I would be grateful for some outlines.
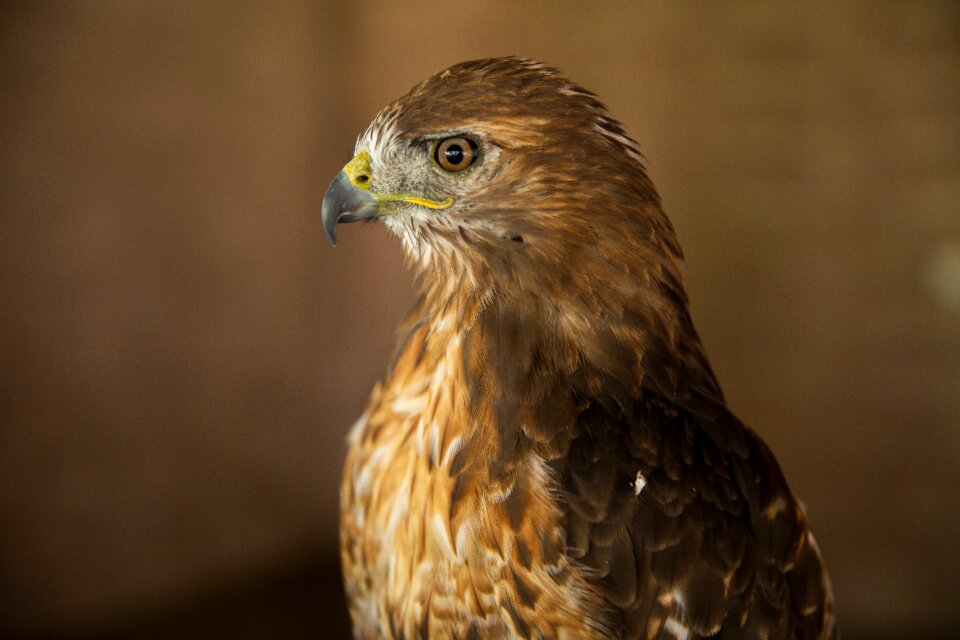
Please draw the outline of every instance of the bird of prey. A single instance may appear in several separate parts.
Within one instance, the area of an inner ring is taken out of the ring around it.
[[[341,556],[354,636],[359,639],[472,638],[588,639],[832,638],[835,627],[830,583],[803,509],[767,446],[728,409],[687,310],[680,246],[636,145],[596,96],[536,61],[507,57],[460,63],[422,82],[380,112],[358,140],[354,157],[327,188],[322,207],[323,227],[334,244],[336,223],[378,220],[399,237],[421,283],[419,299],[401,327],[396,355],[350,435],[341,492]]]

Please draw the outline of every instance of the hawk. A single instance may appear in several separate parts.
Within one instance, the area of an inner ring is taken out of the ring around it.
[[[356,154],[329,186],[322,205],[323,226],[333,244],[337,223],[377,219],[399,237],[421,280],[419,298],[402,326],[396,355],[350,434],[341,491],[341,556],[355,638],[518,638],[555,639],[832,638],[834,626],[831,586],[805,514],[768,447],[727,408],[688,311],[678,242],[635,143],[595,96],[536,61],[508,57],[460,63],[422,82],[379,113],[356,144]]]

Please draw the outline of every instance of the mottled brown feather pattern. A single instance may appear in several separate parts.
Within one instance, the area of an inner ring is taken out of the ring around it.
[[[422,295],[403,327],[396,357],[351,435],[342,488],[342,552],[346,585],[356,638],[831,638],[834,632],[829,580],[804,515],[769,449],[727,409],[687,310],[679,245],[634,144],[593,95],[533,61],[505,58],[460,64],[420,84],[383,111],[357,145],[373,155],[374,184],[435,133],[476,135],[488,154],[472,179],[443,182],[401,171],[398,182],[406,190],[440,198],[446,188],[458,203],[447,211],[399,213],[384,219],[400,237],[421,274]]]

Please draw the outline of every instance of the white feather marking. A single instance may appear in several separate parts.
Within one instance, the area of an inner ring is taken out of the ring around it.
[[[463,439],[460,435],[456,435],[450,442],[444,453],[440,466],[445,469],[450,469],[453,460],[463,447]]]
[[[433,331],[438,333],[442,332],[446,332],[453,327],[453,321],[454,317],[453,314],[448,313],[441,316],[433,322]]]
[[[440,432],[440,427],[435,422],[430,425],[428,432],[429,450],[429,458],[433,464],[437,464],[440,458],[439,446]]]
[[[638,470],[635,479],[633,483],[634,492],[636,496],[639,496],[646,486],[647,482],[641,470]]]
[[[380,446],[375,448],[369,457],[367,464],[361,465],[359,474],[355,475],[353,481],[353,487],[357,496],[364,496],[369,495],[372,489],[373,472],[379,472],[380,462],[389,452],[388,447]]]
[[[626,149],[629,156],[638,161],[642,161],[642,155],[633,140],[626,136],[612,131],[603,126],[599,121],[593,125],[594,129],[610,140],[614,142],[618,145]]]
[[[471,527],[465,524],[458,527],[455,539],[455,546],[457,557],[461,562],[465,562],[473,544],[473,537]]]
[[[355,478],[353,483],[354,491],[358,497],[369,495],[371,489],[372,473],[372,465],[363,465],[361,471]]]
[[[673,617],[669,617],[664,624],[664,629],[674,635],[677,640],[688,640],[690,630],[677,619]]]
[[[369,420],[368,414],[364,413],[355,422],[348,431],[347,440],[348,445],[352,447],[358,445],[358,444],[367,425]]]
[[[387,527],[387,532],[392,535],[396,530],[400,523],[406,521],[409,510],[409,491],[399,491],[395,496],[392,506],[391,512]]]
[[[377,446],[371,454],[368,460],[368,466],[373,467],[379,467],[381,462],[391,451],[390,447],[386,446]]]
[[[491,487],[488,491],[486,498],[489,502],[495,504],[504,502],[513,493],[516,483],[514,483],[500,492]]]
[[[573,84],[568,84],[560,89],[560,94],[567,96],[589,96],[590,94],[585,92],[585,90],[578,86]]]
[[[427,400],[423,394],[410,394],[408,395],[401,395],[395,398],[391,406],[392,411],[396,414],[401,415],[417,415],[422,414]]]
[[[442,550],[449,560],[454,560],[456,556],[451,539],[450,530],[439,513],[434,515],[431,521],[434,531],[434,536],[437,541],[437,546]]]

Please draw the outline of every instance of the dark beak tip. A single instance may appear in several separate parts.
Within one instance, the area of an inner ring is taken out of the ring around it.
[[[336,230],[335,223],[333,226],[329,226],[326,224],[324,224],[324,231],[330,243],[335,248],[337,244],[336,234]]]
[[[324,232],[328,240],[333,247],[336,247],[337,243],[336,236],[334,228],[328,228],[324,224]]]

